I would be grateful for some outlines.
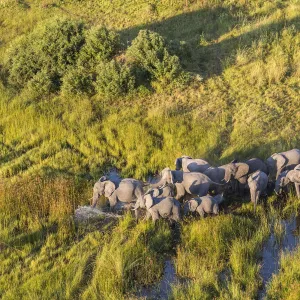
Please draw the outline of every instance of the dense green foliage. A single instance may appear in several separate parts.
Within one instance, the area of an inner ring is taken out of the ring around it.
[[[270,203],[254,217],[251,204],[244,204],[231,215],[227,213],[218,217],[181,222],[181,238],[177,240],[167,224],[161,222],[156,228],[146,222],[135,224],[130,215],[115,223],[106,224],[102,219],[98,224],[85,227],[75,225],[71,216],[78,205],[87,205],[94,181],[111,167],[117,167],[122,176],[143,179],[167,166],[174,168],[174,159],[182,154],[207,158],[214,166],[235,158],[266,157],[273,153],[300,146],[300,108],[299,104],[300,68],[300,4],[298,0],[223,0],[205,1],[200,0],[186,1],[111,1],[43,0],[11,1],[4,0],[0,4],[0,173],[2,179],[0,189],[0,298],[61,299],[92,298],[129,299],[144,284],[157,282],[162,275],[163,259],[171,254],[178,275],[188,278],[189,285],[172,287],[173,299],[213,299],[254,299],[261,285],[259,253],[273,221],[279,237],[283,230],[278,220],[272,221],[277,210]],[[283,258],[282,270],[269,286],[268,297],[272,300],[278,292],[280,297],[293,299],[298,283],[298,269],[290,267],[298,258],[296,254]],[[299,203],[292,198],[283,212],[298,211]],[[292,281],[295,289],[283,284]],[[216,239],[207,240],[211,234]]]
[[[152,32],[148,30],[141,30],[136,38],[132,42],[132,44],[128,50],[127,55],[142,68],[149,72],[153,79],[157,81],[162,88],[164,88],[176,80],[180,76],[182,75],[182,71],[179,59],[176,55],[170,55],[166,46],[166,42],[158,33]]]
[[[132,73],[129,67],[113,60],[108,63],[99,64],[98,68],[97,77],[96,88],[99,93],[103,95],[111,96],[120,96],[125,95],[133,90],[135,85],[135,78]]]

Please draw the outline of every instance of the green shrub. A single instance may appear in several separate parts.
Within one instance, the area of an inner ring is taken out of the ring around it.
[[[34,77],[27,83],[27,88],[29,92],[33,97],[37,97],[45,95],[47,95],[51,92],[55,90],[55,87],[53,83],[53,78],[44,70],[43,70],[34,75]]]
[[[133,41],[127,52],[128,57],[137,63],[151,74],[151,77],[158,82],[160,86],[164,87],[168,85],[177,79],[182,73],[182,68],[180,64],[179,58],[175,55],[171,55],[168,51],[164,38],[157,33],[153,32],[149,30],[141,30],[138,35]]]
[[[78,63],[82,66],[90,69],[95,67],[100,62],[109,60],[113,58],[113,56],[117,54],[120,48],[120,41],[119,36],[115,31],[110,31],[104,27],[93,27],[87,32],[86,37],[86,43],[84,47],[80,51]]]
[[[41,62],[34,44],[35,37],[34,33],[27,36],[23,36],[15,41],[11,46],[8,51],[8,58],[6,64],[6,68],[8,72],[9,76],[9,83],[18,88],[24,87],[27,83],[30,80],[41,70],[42,66]]]
[[[124,95],[130,92],[134,89],[135,83],[135,79],[129,67],[118,62],[113,60],[108,63],[103,63],[98,66],[98,74],[97,78],[96,87],[97,91],[101,94],[109,97],[114,96],[119,96]]]
[[[83,94],[92,95],[94,92],[93,79],[91,74],[86,73],[84,69],[81,67],[77,67],[79,68],[74,68],[69,70],[65,75],[63,78],[63,82],[62,85],[61,90],[63,94],[81,95]]]
[[[9,79],[11,83],[19,88],[23,87],[42,69],[49,74],[54,79],[53,84],[58,89],[60,85],[60,79],[70,66],[75,66],[79,51],[84,43],[83,26],[81,22],[70,20],[60,20],[54,19],[42,26],[38,27],[30,34],[20,39],[13,44],[8,54],[7,67],[9,74]]]
[[[51,22],[47,23],[44,27],[41,34],[41,39],[38,43],[38,47],[40,51],[42,61],[44,66],[47,70],[62,76],[65,72],[69,66],[72,66],[76,64],[77,57],[80,50],[84,43],[83,27],[83,23],[77,21],[69,20],[56,20],[56,19]]]

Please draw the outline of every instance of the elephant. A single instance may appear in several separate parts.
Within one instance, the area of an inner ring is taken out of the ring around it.
[[[259,170],[249,175],[248,180],[247,179],[248,185],[250,190],[251,200],[254,204],[254,210],[256,213],[256,206],[258,202],[260,196],[264,194],[266,195],[266,191],[268,183],[268,175],[263,172]]]
[[[295,168],[299,163],[300,165],[300,150],[298,149],[293,149],[288,151],[279,153],[275,153],[265,161],[269,169],[272,178],[273,176],[274,178],[274,174],[276,174],[276,180],[277,180],[279,176],[283,171],[287,170],[291,170]]]
[[[206,175],[213,181],[220,184],[224,183],[224,184],[226,183],[225,178],[225,174],[227,167],[228,169],[228,164],[217,167],[211,167],[207,169],[204,173]],[[216,185],[214,188],[214,189],[217,195],[223,191],[223,189],[220,185]]]
[[[181,157],[176,159],[175,163],[176,169],[177,171],[182,169],[184,173],[185,172],[199,172],[203,173],[204,171],[210,167],[210,165],[206,160],[202,159],[194,159],[188,156],[183,156]]]
[[[196,211],[199,213],[200,217],[204,217],[205,213],[212,213],[216,215],[219,213],[219,205],[223,200],[223,194],[219,194],[213,197],[209,195],[197,198],[193,198],[188,201],[184,204],[184,215],[185,215],[190,212],[194,212]]]
[[[281,193],[283,188],[287,186],[290,182],[295,184],[295,187],[298,199],[300,199],[300,164],[293,169],[295,170],[287,170],[283,172],[279,175],[275,185],[275,192],[276,194],[280,194]]]
[[[136,210],[140,208],[145,208],[146,206],[145,202],[146,200],[145,196],[149,194],[154,198],[159,198],[174,197],[175,195],[175,185],[170,183],[167,183],[162,186],[155,188],[151,188],[147,191],[144,193],[143,197],[137,200],[134,207],[134,210]]]
[[[109,200],[110,206],[112,209],[117,205],[118,201],[126,203],[130,203],[138,200],[143,204],[142,198],[144,193],[143,188],[143,183],[138,180],[130,178],[123,179],[117,184],[110,180],[105,176],[104,176],[99,179],[99,181],[95,183],[93,190],[93,198],[92,207],[95,207],[100,196],[104,195]],[[137,218],[137,212],[136,215]]]
[[[155,223],[160,217],[169,219],[178,222],[180,219],[180,204],[175,198],[171,197],[160,197],[162,198],[153,197],[150,193],[144,196],[145,200],[145,204],[147,211],[146,217],[147,221],[150,217],[152,217],[152,221]]]
[[[169,168],[165,168],[161,173],[161,178],[159,182],[155,184],[152,184],[152,188],[164,185],[166,183],[170,183],[175,184],[177,193],[175,199],[180,200],[186,194],[196,195],[200,197],[207,194],[210,187],[215,186],[224,186],[221,184],[219,184],[213,181],[206,175],[202,173],[192,172],[174,171]]]

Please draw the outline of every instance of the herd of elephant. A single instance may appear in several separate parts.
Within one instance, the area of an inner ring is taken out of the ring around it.
[[[289,183],[295,183],[297,197],[300,198],[300,149],[293,149],[288,151],[274,154],[264,161],[258,158],[253,158],[243,162],[234,161],[218,167],[212,167],[205,159],[194,159],[188,156],[177,158],[175,162],[176,170],[168,168],[162,169],[160,181],[153,184],[130,178],[121,179],[117,176],[103,176],[95,184],[93,190],[92,206],[95,207],[100,196],[104,195],[108,200],[112,210],[124,208],[133,209],[137,219],[141,209],[146,209],[146,219],[152,218],[154,222],[160,218],[168,218],[175,221],[180,220],[181,215],[196,212],[202,217],[206,214],[219,214],[219,204],[224,200],[223,195],[230,187],[232,191],[243,196],[246,188],[250,190],[251,200],[254,204],[254,211],[260,197],[266,194],[268,184],[275,181],[275,191],[277,195],[287,190]],[[150,186],[146,192],[144,192],[144,186]]]

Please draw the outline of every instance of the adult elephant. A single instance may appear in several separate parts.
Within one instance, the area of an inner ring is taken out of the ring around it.
[[[268,174],[268,168],[267,166],[261,159],[257,158],[253,158],[243,162],[232,162],[227,165],[225,173],[225,181],[227,182],[232,178],[238,180],[241,184],[245,184],[247,181],[247,176],[257,171],[261,171],[265,173],[266,174]]]
[[[217,183],[220,184],[224,184],[226,183],[225,179],[225,175],[226,169],[228,165],[221,165],[223,166],[215,167],[211,167],[206,170],[205,170],[204,174],[208,176],[212,181]],[[222,188],[220,185],[216,185],[215,184],[214,189],[217,195],[218,194],[222,192]]]
[[[93,196],[92,207],[95,207],[100,196],[104,195],[109,201],[111,208],[114,208],[119,201],[128,204],[137,200],[141,203],[143,203],[143,183],[138,180],[130,178],[123,179],[117,184],[111,180],[104,176],[99,179],[99,181],[95,183],[93,190]]]
[[[203,173],[204,171],[210,167],[210,165],[206,160],[202,159],[194,159],[188,156],[183,156],[181,157],[176,159],[175,162],[176,170],[183,170],[183,172],[199,172]]]
[[[202,173],[195,172],[191,172],[175,171],[169,168],[165,168],[161,173],[161,180],[157,183],[152,185],[153,188],[158,187],[166,184],[167,183],[175,184],[177,193],[175,197],[177,201],[187,194],[196,195],[200,197],[207,195],[209,188],[213,186],[218,186],[222,185],[213,181],[206,175]]]
[[[300,164],[299,164],[292,170],[287,170],[283,172],[278,176],[275,186],[275,190],[276,194],[280,194],[285,187],[290,183],[294,183],[297,195],[297,196],[300,200]]]
[[[279,176],[283,171],[287,170],[291,170],[295,168],[299,163],[300,165],[300,150],[298,149],[293,149],[288,151],[279,153],[275,153],[270,156],[266,161],[266,163],[269,169],[271,176],[275,177],[274,176],[275,173],[276,175],[276,180],[277,180]]]

